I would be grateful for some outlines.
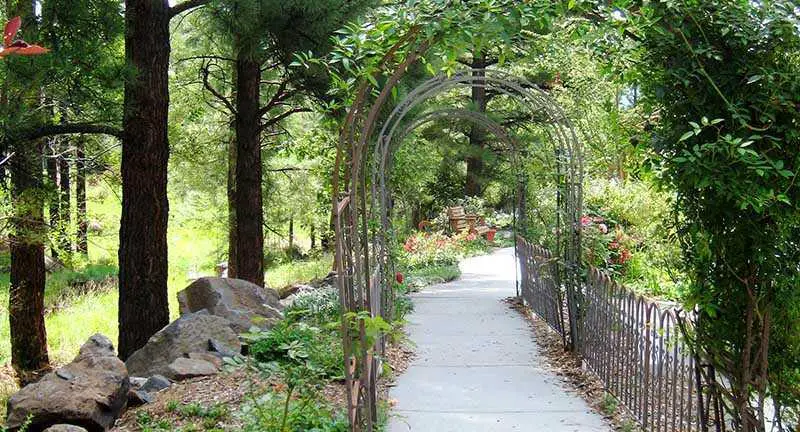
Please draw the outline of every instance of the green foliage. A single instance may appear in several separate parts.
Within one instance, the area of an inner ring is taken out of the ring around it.
[[[796,387],[800,381],[800,351],[797,312],[800,307],[799,281],[796,262],[800,261],[800,190],[795,179],[800,165],[800,130],[798,112],[800,89],[800,36],[797,31],[798,18],[792,1],[754,2],[738,1],[670,2],[649,3],[631,27],[643,37],[642,85],[652,104],[662,111],[652,144],[662,180],[677,192],[678,226],[684,253],[684,264],[691,281],[687,304],[698,307],[702,315],[695,334],[699,345],[717,367],[725,372],[731,387],[730,413],[739,427],[764,428],[756,423],[757,395],[769,394],[781,406],[795,406],[800,400]]]
[[[287,307],[285,314],[294,319],[300,319],[316,323],[321,325],[335,321],[340,317],[341,305],[338,290],[335,286],[327,286],[309,291],[305,291],[295,294],[295,299],[291,306]]]
[[[592,179],[585,191],[586,217],[583,225],[584,255],[587,263],[614,275],[618,281],[638,292],[675,299],[680,296],[680,287],[684,282],[681,271],[680,250],[672,220],[672,199],[667,193],[659,192],[646,181],[631,179],[627,181]]]
[[[250,354],[255,361],[262,363],[274,362],[282,366],[303,367],[323,378],[333,379],[344,376],[341,337],[335,328],[331,329],[323,329],[301,322],[292,322],[284,319],[269,331],[245,335],[245,340],[250,344]]]
[[[440,232],[418,232],[407,238],[403,245],[399,257],[399,263],[402,268],[413,270],[429,267],[446,266],[456,266],[461,258],[471,256],[479,255],[488,251],[489,246],[485,239],[474,234],[465,232],[452,236],[448,236]]]
[[[349,430],[349,425],[345,416],[341,413],[336,413],[329,403],[322,398],[319,394],[307,392],[295,397],[287,390],[281,391],[269,391],[260,395],[250,395],[241,409],[239,415],[244,423],[244,432],[345,432]]]

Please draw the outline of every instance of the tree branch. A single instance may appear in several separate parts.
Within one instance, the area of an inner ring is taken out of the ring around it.
[[[206,64],[201,70],[203,77],[203,83],[205,88],[216,98],[224,104],[231,114],[235,115],[237,111],[231,102],[223,95],[213,87],[209,81],[209,68]]]
[[[311,112],[311,109],[307,108],[294,108],[284,112],[277,116],[270,119],[263,123],[260,129],[262,131],[276,124],[286,118],[294,114],[304,112]]]
[[[102,134],[112,136],[122,140],[123,131],[119,128],[111,126],[86,123],[72,123],[70,124],[59,124],[43,125],[38,127],[20,131],[16,136],[24,140],[33,140],[51,136],[73,134]]]
[[[266,105],[259,110],[259,115],[262,116],[266,114],[279,103],[283,101],[295,93],[294,91],[286,92],[286,89],[288,85],[288,80],[284,80],[279,86],[276,90],[271,99]]]
[[[184,12],[191,9],[202,6],[209,2],[209,0],[187,0],[183,2],[178,4],[177,4],[169,9],[169,14],[170,18],[171,18]]]

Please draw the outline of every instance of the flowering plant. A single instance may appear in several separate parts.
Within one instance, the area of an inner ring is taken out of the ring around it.
[[[402,263],[408,268],[414,269],[418,268],[443,265],[456,265],[461,257],[473,255],[484,252],[488,246],[487,242],[482,238],[474,233],[464,232],[452,236],[448,236],[441,232],[417,232],[407,238],[402,246],[401,257]]]
[[[580,220],[582,234],[584,239],[583,259],[586,264],[616,274],[624,274],[632,257],[633,239],[627,235],[621,225],[600,216],[583,215]]]

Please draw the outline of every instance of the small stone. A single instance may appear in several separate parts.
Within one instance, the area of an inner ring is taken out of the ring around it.
[[[207,361],[182,357],[175,360],[167,367],[170,378],[177,380],[183,380],[203,376],[214,375],[218,373],[218,369],[212,364]]]
[[[88,432],[87,430],[81,427],[75,425],[67,424],[58,424],[50,427],[44,430],[44,432]]]
[[[167,378],[161,375],[156,374],[147,379],[145,383],[141,386],[140,390],[147,392],[157,392],[165,389],[171,386],[171,381]]]
[[[129,380],[132,388],[137,389],[139,389],[144,386],[148,379],[144,377],[129,377]]]
[[[208,348],[209,351],[217,353],[224,357],[236,357],[239,353],[218,340],[213,338],[209,339]]]
[[[215,354],[210,352],[193,352],[188,355],[188,358],[192,359],[203,360],[208,362],[212,364],[218,369],[222,368],[223,364],[221,356]]]
[[[140,390],[130,390],[128,394],[128,407],[137,407],[146,404],[153,403],[155,400],[155,396],[148,392]]]
[[[64,369],[58,369],[57,371],[56,369],[56,374],[58,377],[68,381],[74,378],[74,374],[73,374],[68,371]]]

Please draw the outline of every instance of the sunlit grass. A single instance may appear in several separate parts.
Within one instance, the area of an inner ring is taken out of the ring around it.
[[[333,258],[331,254],[326,254],[316,257],[301,261],[296,261],[275,266],[266,270],[266,285],[279,291],[295,283],[306,283],[311,280],[325,277],[332,270]]]

